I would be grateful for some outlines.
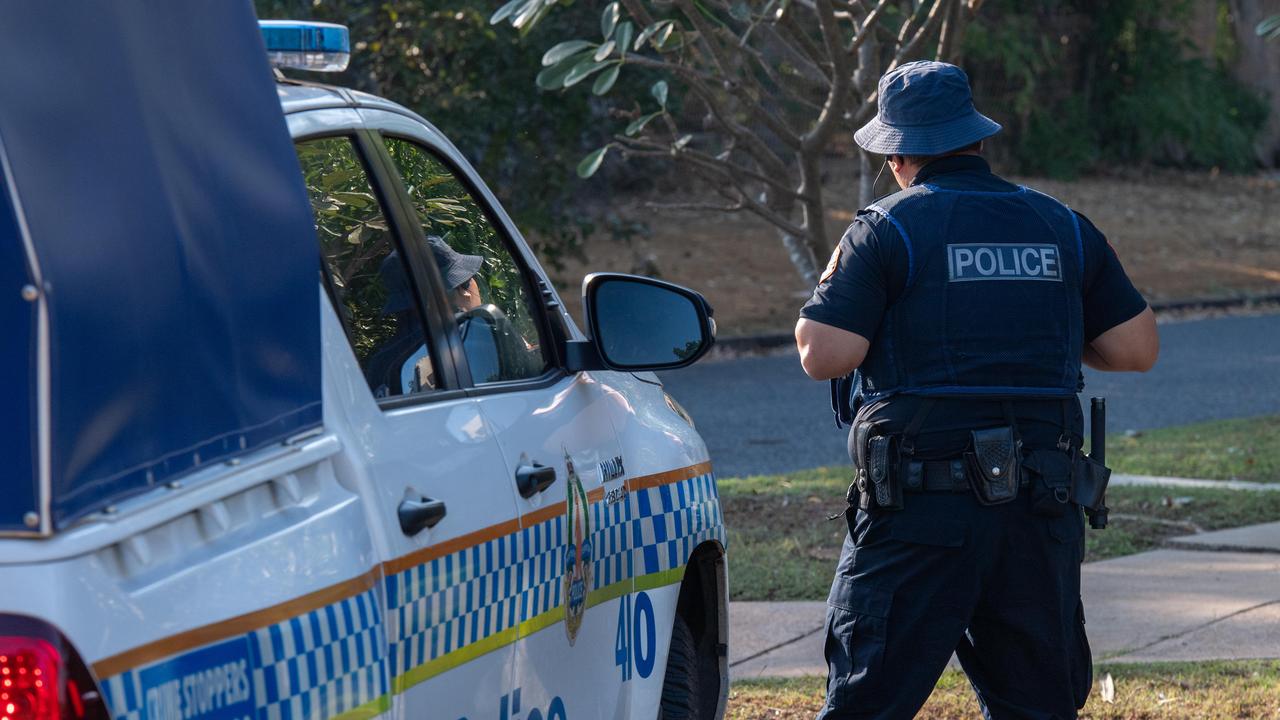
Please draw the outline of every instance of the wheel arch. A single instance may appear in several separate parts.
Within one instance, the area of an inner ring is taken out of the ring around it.
[[[728,595],[726,554],[724,545],[719,540],[708,540],[697,546],[690,555],[680,587],[676,611],[690,627],[698,650],[700,685],[704,688],[715,688],[716,692],[705,692],[701,699],[702,717],[722,718],[725,712],[729,688],[728,665]]]

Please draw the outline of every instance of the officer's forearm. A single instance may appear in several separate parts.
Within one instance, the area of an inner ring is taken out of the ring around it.
[[[1154,314],[1149,307],[1132,318],[1104,332],[1084,347],[1083,360],[1088,366],[1105,371],[1130,371],[1145,372],[1155,364],[1159,351],[1159,338]]]
[[[802,366],[808,376],[816,380],[826,380],[847,375],[861,364],[869,347],[869,341],[859,334],[803,318],[796,324],[795,335]]]
[[[1113,372],[1122,370],[1122,368],[1117,368],[1112,366],[1090,345],[1086,345],[1083,351],[1082,360],[1085,365],[1097,370]]]

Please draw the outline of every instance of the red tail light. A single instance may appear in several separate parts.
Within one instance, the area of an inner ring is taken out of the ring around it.
[[[107,720],[108,714],[94,679],[74,647],[57,629],[43,621],[28,617],[0,614],[0,720]]]
[[[0,637],[0,720],[61,720],[60,679],[62,660],[58,651],[49,643],[38,638],[18,637]]]

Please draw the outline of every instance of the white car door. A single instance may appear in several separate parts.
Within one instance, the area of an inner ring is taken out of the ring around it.
[[[335,132],[335,128],[360,126],[354,109],[310,111],[290,118],[316,216],[325,285],[334,311],[324,313],[325,406],[333,412],[325,421],[342,440],[343,454],[335,464],[340,481],[368,498],[368,518],[381,558],[379,575],[385,620],[391,708],[396,717],[485,717],[512,685],[517,619],[512,574],[504,574],[507,540],[519,525],[510,478],[495,436],[476,400],[468,397],[456,376],[438,316],[434,270],[414,226],[400,222],[396,202],[386,202],[386,183],[395,181],[366,132],[356,129]]]
[[[540,285],[544,282],[504,216],[482,186],[444,146],[431,146],[429,137],[415,137],[393,127],[383,135],[387,156],[402,177],[407,199],[428,238],[438,238],[463,260],[440,258],[461,346],[460,374],[468,374],[487,426],[491,428],[506,465],[521,522],[513,544],[515,579],[520,589],[514,683],[499,701],[499,718],[626,718],[625,671],[615,663],[619,610],[631,588],[631,555],[625,465],[610,417],[610,404],[625,401],[586,373],[568,375],[558,366],[552,324],[560,320],[549,312]],[[453,271],[457,265],[480,268],[471,277]]]

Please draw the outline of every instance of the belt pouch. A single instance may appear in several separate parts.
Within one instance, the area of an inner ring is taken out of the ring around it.
[[[1094,510],[1101,506],[1112,471],[1104,465],[1085,454],[1079,453],[1075,458],[1072,488],[1072,500],[1083,507]]]
[[[1020,449],[1011,426],[972,430],[973,452],[965,454],[972,470],[974,490],[980,503],[987,505],[995,505],[1013,501],[1017,496],[1020,471]]]
[[[878,432],[878,424],[868,421],[863,421],[855,424],[853,428],[854,480],[849,489],[847,496],[849,504],[855,504],[863,510],[871,509],[874,505],[874,491],[869,482],[868,459],[868,447],[871,440]]]
[[[1032,496],[1033,511],[1038,515],[1049,517],[1060,517],[1065,514],[1072,501],[1072,482],[1074,463],[1072,455],[1058,449],[1042,449],[1027,452],[1024,457],[1022,471],[1026,475]]]
[[[870,439],[867,452],[868,475],[877,506],[883,509],[897,510],[903,508],[902,490],[895,473],[890,471],[892,438],[888,436],[877,436]]]

